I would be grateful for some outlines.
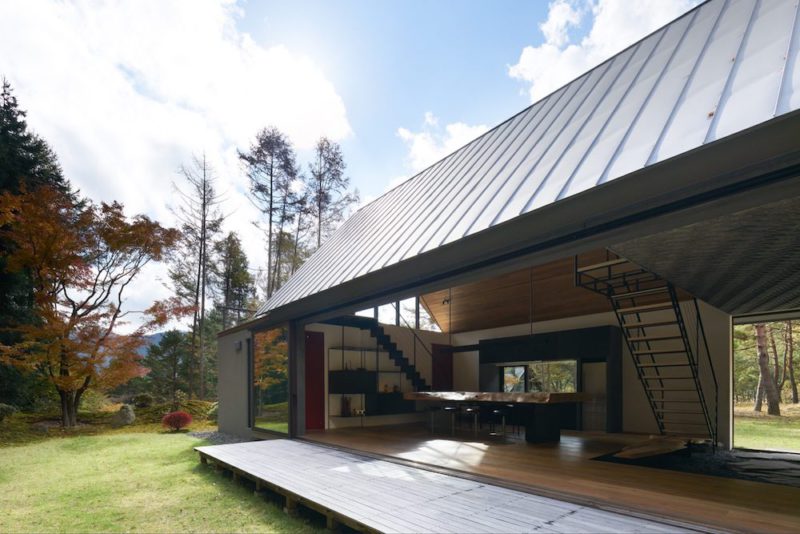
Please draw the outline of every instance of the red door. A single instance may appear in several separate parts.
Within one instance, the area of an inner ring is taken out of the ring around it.
[[[453,391],[453,356],[449,345],[432,344],[432,389],[435,391]]]
[[[324,410],[324,334],[317,332],[306,331],[305,336],[305,392],[306,430],[323,430],[325,425]]]

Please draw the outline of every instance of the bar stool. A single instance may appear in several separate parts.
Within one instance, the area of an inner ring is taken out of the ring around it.
[[[504,408],[507,413],[507,419],[508,423],[512,426],[512,431],[514,435],[517,435],[519,431],[519,421],[516,413],[514,404],[506,404]]]
[[[449,405],[442,408],[445,413],[449,413],[450,417],[451,435],[455,435],[455,425],[456,415],[460,409],[456,406]]]
[[[442,407],[438,405],[432,405],[428,408],[430,416],[430,432],[435,434],[435,417],[438,412],[442,411]]]
[[[477,406],[468,406],[463,408],[463,413],[467,418],[472,417],[473,433],[477,438],[478,432],[478,421],[480,414],[480,408]]]
[[[492,416],[490,420],[490,432],[496,435],[495,427],[498,417],[501,422],[501,435],[504,439],[506,435],[506,410],[501,408],[496,408],[491,411]]]

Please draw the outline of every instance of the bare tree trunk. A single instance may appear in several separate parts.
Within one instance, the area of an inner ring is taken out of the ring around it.
[[[760,373],[760,384],[759,389],[763,390],[768,406],[768,414],[773,415],[780,415],[780,409],[779,404],[780,400],[774,379],[771,375],[769,367],[769,355],[767,349],[767,345],[766,324],[760,323],[755,325],[758,360]]]
[[[798,404],[800,401],[798,398],[798,388],[794,370],[793,353],[793,338],[792,321],[787,321],[787,365],[786,374],[788,377],[790,384],[792,399],[792,404]]]

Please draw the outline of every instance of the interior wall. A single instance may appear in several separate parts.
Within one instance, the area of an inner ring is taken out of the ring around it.
[[[731,442],[731,380],[732,344],[731,316],[705,303],[700,302],[701,315],[719,385],[719,404],[720,408],[719,437],[724,446],[729,447]],[[659,432],[627,346],[623,344],[622,366],[623,384],[623,432],[653,434]],[[478,351],[454,354],[454,389],[461,391],[480,391],[481,376],[497,375],[479,365]],[[619,326],[614,312],[601,313],[533,323],[533,334],[609,325]],[[525,335],[532,331],[529,323],[510,326],[453,334],[453,345],[476,345],[480,340]],[[693,305],[688,301],[682,304],[689,318],[688,307]],[[655,313],[650,316],[657,321]]]
[[[344,346],[348,347],[369,348],[375,347],[376,341],[368,331],[350,327],[344,327],[319,323],[306,325],[306,331],[319,332],[323,334],[324,360],[325,408],[325,429],[360,424],[360,418],[354,418],[350,421],[341,421],[332,425],[329,415],[337,408],[331,404],[331,397],[328,393],[329,349]],[[413,361],[414,336],[407,328],[388,325],[382,325],[385,331],[409,359]],[[377,416],[365,419],[365,425],[371,425],[405,423],[417,418],[402,414]],[[421,375],[427,382],[431,384],[432,374],[430,356],[418,346],[416,363]],[[416,330],[417,334],[430,351],[431,343],[444,344],[448,343],[449,338],[446,334]],[[360,398],[354,398],[352,407],[358,409],[364,407],[360,405]],[[404,389],[411,389],[409,381],[404,377]]]
[[[247,341],[250,337],[250,332],[246,330],[229,334],[218,338],[217,342],[218,350],[217,354],[218,376],[218,424],[220,432],[230,434],[244,438],[250,438],[252,433],[249,427],[248,414],[248,401],[251,390],[248,384],[247,353]]]

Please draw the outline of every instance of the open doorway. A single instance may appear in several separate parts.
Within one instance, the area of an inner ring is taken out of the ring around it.
[[[741,319],[735,320],[733,332],[733,359],[734,447],[750,449],[800,452],[800,403],[798,397],[798,390],[800,346],[800,314],[791,318],[785,317],[769,320],[762,318],[757,322]]]

